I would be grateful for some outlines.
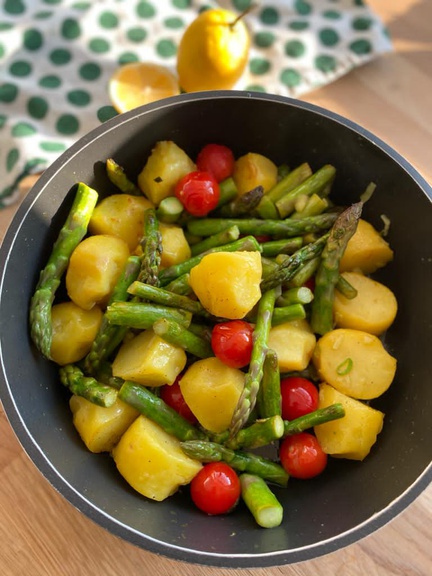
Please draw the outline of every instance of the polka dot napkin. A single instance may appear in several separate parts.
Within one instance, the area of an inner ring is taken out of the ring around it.
[[[251,31],[252,45],[248,70],[235,88],[262,91],[295,97],[331,82],[358,66],[391,49],[391,43],[380,20],[362,0],[97,0],[88,1],[67,0],[2,0],[0,4],[0,208],[17,199],[17,186],[25,175],[45,169],[65,150],[88,131],[116,114],[109,101],[107,88],[108,80],[116,68],[123,63],[140,60],[161,63],[175,71],[176,49],[185,27],[194,19],[201,9],[219,6],[241,12],[254,3],[255,7],[245,18]]]

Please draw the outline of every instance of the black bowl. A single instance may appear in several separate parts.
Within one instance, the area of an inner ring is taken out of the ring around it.
[[[37,468],[68,501],[107,530],[147,550],[184,561],[227,567],[269,566],[307,560],[348,545],[380,528],[413,501],[432,479],[432,389],[430,385],[432,326],[432,190],[413,167],[382,141],[355,124],[318,107],[282,97],[235,91],[183,95],[124,114],[98,127],[73,146],[44,173],[19,208],[1,248],[0,334],[1,342],[1,399],[14,431]],[[370,181],[377,183],[377,191],[365,207],[364,216],[378,228],[382,228],[381,214],[387,215],[391,222],[389,239],[396,257],[377,277],[394,289],[399,303],[399,313],[385,340],[388,350],[399,359],[396,378],[391,387],[374,405],[386,413],[384,429],[370,455],[362,462],[334,460],[322,475],[308,482],[291,480],[289,489],[276,491],[285,509],[283,525],[272,530],[259,529],[244,507],[225,517],[207,517],[190,504],[186,489],[160,504],[144,499],[125,484],[109,456],[88,453],[73,427],[66,394],[58,381],[56,367],[38,356],[29,339],[28,304],[37,279],[70,206],[75,182],[82,180],[104,194],[113,191],[104,171],[104,161],[112,156],[133,176],[137,175],[156,140],[172,139],[193,157],[204,143],[219,142],[229,145],[238,156],[249,151],[264,153],[278,163],[288,162],[292,167],[306,160],[316,169],[328,162],[338,167],[333,195],[337,202],[354,202]]]

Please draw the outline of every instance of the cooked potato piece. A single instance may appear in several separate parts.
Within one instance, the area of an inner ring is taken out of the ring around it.
[[[268,191],[276,184],[278,174],[277,167],[270,159],[260,154],[251,152],[242,156],[236,160],[233,176],[239,194],[242,195],[258,186],[263,186],[264,192]]]
[[[191,250],[185,236],[182,228],[178,226],[160,223],[159,226],[162,238],[162,244],[161,267],[165,268],[182,262],[191,257]]]
[[[336,326],[342,328],[351,328],[368,332],[372,334],[379,335],[389,328],[394,321],[397,311],[397,301],[395,296],[391,290],[384,285],[362,274],[354,272],[345,272],[341,275],[357,290],[357,297],[350,299],[346,298],[338,291],[335,292],[334,304],[333,309]]]
[[[262,273],[261,257],[259,252],[218,252],[205,255],[197,266],[193,267],[190,273],[190,285],[203,306],[213,315],[230,319],[241,319],[251,310],[261,297],[260,285]]]
[[[224,431],[229,427],[235,409],[244,386],[244,372],[228,366],[216,358],[212,357],[197,361],[190,366],[180,380],[180,388],[186,402],[202,426],[215,433]]]
[[[339,328],[328,332],[318,340],[313,357],[314,364],[321,378],[341,392],[351,397],[364,400],[376,398],[385,392],[393,381],[396,369],[396,359],[387,352],[378,337],[363,331]]]
[[[90,350],[93,341],[99,329],[102,319],[103,314],[101,310],[98,306],[94,306],[91,310],[84,310],[72,301],[56,304],[52,308],[51,312],[52,332],[51,355],[53,361],[60,365],[64,365],[77,362],[83,358]]]
[[[114,194],[103,199],[95,208],[89,223],[89,230],[93,235],[102,234],[114,236],[121,238],[127,243],[131,252],[137,247],[143,235],[144,217],[145,210],[153,206],[151,202],[143,196],[142,197],[125,194]]]
[[[384,413],[373,408],[338,391],[327,383],[321,383],[319,394],[319,408],[324,408],[335,403],[341,403],[345,411],[345,417],[315,427],[314,432],[324,452],[333,456],[356,460],[363,460],[369,453],[383,427]]]
[[[69,297],[83,309],[89,310],[97,304],[105,306],[130,254],[127,243],[120,238],[108,235],[95,235],[86,238],[78,244],[71,256],[66,274],[66,286]]]
[[[393,252],[388,243],[369,222],[360,218],[356,231],[349,241],[340,262],[340,271],[360,271],[365,274],[369,274],[384,266],[393,259]]]
[[[119,442],[112,452],[117,467],[120,473],[135,490],[146,497],[160,502],[172,494],[181,486],[189,483],[202,467],[201,463],[186,456],[180,446],[180,441],[170,435],[155,423],[141,414],[131,425],[123,435]]]
[[[191,172],[196,170],[196,165],[183,150],[172,141],[162,141],[157,142],[143,169],[138,177],[138,184],[140,188],[150,201],[157,205],[165,198],[174,194],[174,188],[179,179]]]
[[[123,434],[139,414],[137,410],[119,399],[109,408],[99,406],[79,396],[73,395],[70,399],[69,403],[73,416],[73,422],[75,427],[86,446],[90,451],[95,453],[104,452],[109,452],[118,442]]]
[[[129,380],[148,386],[154,387],[173,383],[178,375],[185,367],[187,358],[184,350],[165,341],[149,329],[141,332],[136,336],[122,344],[112,364],[112,372],[114,376]]]
[[[271,328],[269,336],[269,348],[273,349],[277,354],[279,366],[280,370],[284,372],[302,370],[306,368],[309,363],[313,353],[316,342],[316,338],[306,320],[297,320],[295,321],[287,322]]]

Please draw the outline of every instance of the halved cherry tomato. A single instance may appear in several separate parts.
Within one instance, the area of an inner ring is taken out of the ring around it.
[[[216,324],[212,329],[211,344],[214,353],[217,358],[227,365],[234,368],[241,368],[249,364],[253,345],[252,341],[253,329],[252,325],[243,320],[233,320]]]
[[[190,485],[191,498],[197,507],[204,512],[210,515],[218,515],[228,513],[235,507],[239,500],[241,491],[240,481],[237,474],[228,464],[221,462],[213,462],[205,465],[193,479]]]
[[[215,179],[219,182],[231,176],[234,170],[235,160],[233,153],[229,147],[218,144],[206,144],[200,151],[197,156],[196,163],[198,170],[207,172],[213,175]]]
[[[184,418],[193,424],[197,423],[197,419],[190,409],[183,397],[179,384],[181,376],[179,376],[172,385],[165,385],[161,387],[160,392],[160,396],[163,401],[177,412]]]
[[[326,453],[322,449],[316,437],[312,434],[305,432],[286,437],[281,443],[279,451],[279,457],[282,465],[289,475],[295,478],[304,479],[313,478],[322,472],[326,467],[328,458]]]
[[[186,211],[192,215],[197,217],[206,216],[211,210],[215,209],[218,203],[220,195],[219,185],[215,178],[208,172],[195,171],[186,175],[178,181],[175,187],[175,195],[183,205]]]
[[[319,393],[317,387],[310,381],[304,378],[295,376],[285,378],[281,380],[282,412],[283,419],[288,420],[292,420],[316,410],[318,407]]]

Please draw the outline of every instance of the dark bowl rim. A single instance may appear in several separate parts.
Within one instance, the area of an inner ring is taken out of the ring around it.
[[[88,518],[109,532],[147,551],[179,561],[216,567],[237,568],[269,567],[311,560],[350,545],[371,534],[392,520],[410,505],[432,482],[432,461],[420,476],[398,497],[385,508],[359,525],[332,538],[313,544],[289,550],[258,554],[224,554],[198,551],[188,548],[165,543],[135,530],[100,510],[69,484],[67,480],[54,467],[35,441],[22,418],[5,374],[2,347],[0,341],[0,400],[7,418],[24,451],[39,471],[57,492]],[[2,294],[6,266],[17,235],[27,215],[40,195],[58,171],[82,150],[118,126],[159,109],[169,108],[180,104],[210,99],[248,99],[269,101],[305,110],[325,117],[344,126],[367,140],[380,149],[402,168],[416,183],[432,203],[432,188],[416,168],[388,144],[355,122],[323,107],[288,97],[259,92],[230,90],[226,91],[211,91],[183,94],[152,103],[112,118],[89,132],[72,145],[45,170],[23,200],[9,226],[0,249],[0,299]]]

